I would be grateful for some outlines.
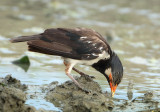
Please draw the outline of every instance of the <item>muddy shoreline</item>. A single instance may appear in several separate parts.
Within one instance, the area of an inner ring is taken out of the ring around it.
[[[27,90],[27,85],[23,84],[21,84],[20,80],[17,79],[12,77],[11,75],[8,75],[4,78],[0,78],[0,112],[55,112],[53,111],[49,111],[42,109],[36,110],[36,108],[32,106],[28,105],[25,104],[25,103],[27,99],[25,91]]]
[[[68,112],[68,111],[73,112],[95,112],[118,111],[129,111],[133,110],[138,111],[145,111],[143,112],[152,111],[160,111],[159,105],[160,101],[160,95],[157,95],[150,91],[144,94],[144,95],[131,100],[123,100],[117,99],[110,97],[110,94],[106,92],[102,92],[100,85],[96,82],[90,77],[86,76],[88,77],[78,77],[76,78],[79,83],[83,86],[85,90],[82,90],[77,87],[72,81],[67,81],[62,84],[58,85],[58,82],[53,82],[47,85],[41,87],[41,92],[46,93],[46,95],[44,99],[52,103],[57,107],[59,108],[59,111]],[[42,108],[37,110],[35,107],[25,104],[26,101],[35,96],[32,94],[29,99],[28,97],[27,99],[26,94],[31,94],[29,93],[25,93],[28,88],[28,86],[26,85],[21,83],[20,80],[14,78],[10,75],[8,75],[4,78],[0,78],[0,112],[57,112],[54,110],[46,110],[42,109]]]

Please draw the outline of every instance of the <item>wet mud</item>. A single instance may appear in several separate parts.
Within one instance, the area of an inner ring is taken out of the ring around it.
[[[12,77],[11,75],[8,75],[4,78],[0,78],[0,112],[54,112],[52,111],[47,111],[43,109],[36,110],[33,106],[26,105],[25,103],[27,99],[26,95],[27,94],[23,91],[27,89],[27,86],[23,84],[21,84],[20,80],[16,80],[18,79]]]
[[[113,106],[111,102],[110,103],[111,98],[106,93],[102,93],[102,92],[101,88],[97,82],[93,81],[93,79],[87,76],[87,77],[84,76],[82,77],[77,78],[77,81],[82,85],[80,86],[84,87],[84,90],[79,89],[72,81],[66,81],[64,84],[56,86],[56,87],[50,90],[47,94],[46,98],[54,104],[63,108],[62,110],[64,111],[81,112],[101,112],[106,111],[113,108]]]
[[[20,80],[17,79],[12,77],[11,75],[7,75],[4,79],[1,79],[0,83],[5,86],[9,87],[13,87],[21,90],[26,90],[27,89],[27,85],[23,84],[21,84]]]
[[[80,77],[76,77],[76,80],[80,83],[82,87],[85,87],[82,89],[78,88],[72,81],[67,81],[62,84],[57,84],[59,83],[55,81],[47,85],[47,84],[43,86],[38,86],[42,89],[41,90],[40,92],[45,93],[45,99],[50,102],[54,104],[54,106],[58,107],[60,112],[62,111],[65,112],[101,112],[112,111],[117,112],[122,111],[126,112],[131,111],[140,111],[145,112],[152,111],[156,112],[160,111],[159,102],[160,104],[160,95],[156,94],[151,91],[146,92],[144,95],[134,98],[131,98],[128,100],[112,98],[110,94],[110,93],[102,91],[100,85],[91,78],[92,77],[86,76],[82,76]],[[29,104],[25,104],[25,102],[29,99],[31,99],[31,97],[27,98],[27,94],[31,94],[26,92],[26,91],[30,86],[24,85],[26,84],[21,84],[20,80],[18,80],[10,75],[8,75],[4,78],[0,78],[0,112],[57,112],[57,110],[46,110],[42,108],[38,110],[34,107]],[[130,94],[133,85],[129,84],[130,85],[129,90]],[[35,93],[36,96],[39,93]]]
[[[84,77],[81,77],[77,78],[77,80],[84,88],[84,90],[79,89],[74,83],[70,81],[66,81],[66,82],[53,88],[49,90],[46,96],[46,99],[53,103],[55,105],[61,108],[65,112],[69,112],[67,111],[74,112],[97,112],[116,111],[114,112],[123,111],[127,111],[125,112],[132,111],[133,109],[136,111],[160,111],[159,107],[158,107],[160,99],[160,96],[155,95],[151,92],[148,92],[143,95],[143,96],[135,98],[136,99],[131,100],[117,99],[110,97],[110,94],[106,92],[102,92],[101,88],[98,83],[93,80],[92,78],[82,76]]]

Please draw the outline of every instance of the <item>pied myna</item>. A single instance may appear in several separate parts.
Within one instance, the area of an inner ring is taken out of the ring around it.
[[[22,36],[15,38],[11,39],[11,42],[15,43],[18,42],[22,42],[27,41],[29,51],[30,51],[51,55],[55,55],[60,56],[64,59],[64,63],[66,67],[65,72],[68,77],[79,87],[82,88],[80,84],[70,75],[72,69],[81,74],[84,74],[73,67],[77,64],[79,64],[88,65],[94,68],[105,76],[109,84],[111,89],[112,95],[113,96],[118,85],[121,81],[123,76],[123,67],[121,62],[119,58],[116,53],[112,51],[110,47],[104,38],[97,32],[93,30],[85,28],[76,28],[72,29],[66,28],[51,28],[53,29],[48,29],[44,31],[44,33],[28,36]]]

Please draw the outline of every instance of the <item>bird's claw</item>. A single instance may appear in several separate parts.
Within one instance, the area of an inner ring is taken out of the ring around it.
[[[94,79],[96,78],[93,76],[88,76],[90,77]]]
[[[94,79],[96,77],[92,76],[91,76],[81,72],[82,77],[83,76],[86,76]]]
[[[84,88],[80,88],[82,87],[78,88],[88,94],[92,92],[91,91]]]

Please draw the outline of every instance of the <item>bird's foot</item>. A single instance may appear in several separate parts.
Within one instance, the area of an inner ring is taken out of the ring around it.
[[[80,71],[73,67],[72,69],[78,73],[82,76],[87,76],[91,78],[96,78],[94,76],[90,76]]]
[[[88,75],[82,72],[79,74],[82,76],[89,77],[94,79],[96,77]]]
[[[78,88],[87,94],[91,93],[91,91],[81,87]]]

